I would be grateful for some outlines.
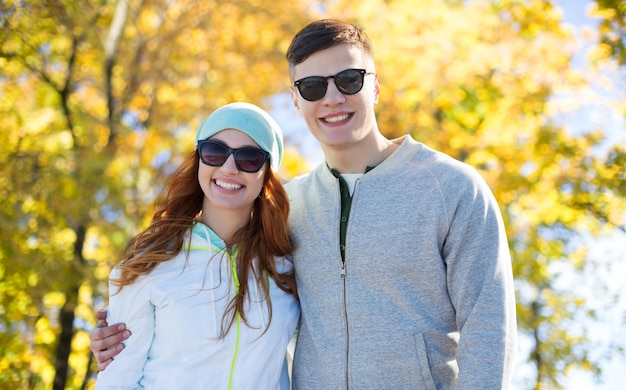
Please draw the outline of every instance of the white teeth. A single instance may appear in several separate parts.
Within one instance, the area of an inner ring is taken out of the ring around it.
[[[325,118],[325,121],[331,123],[333,123],[345,120],[349,117],[348,113],[343,115],[333,117],[329,117]]]
[[[215,180],[216,185],[228,190],[236,190],[241,188],[242,186],[238,184],[232,183],[227,183],[219,180]]]

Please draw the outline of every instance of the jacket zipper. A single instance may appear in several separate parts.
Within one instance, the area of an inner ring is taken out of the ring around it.
[[[349,364],[350,342],[350,336],[348,315],[347,308],[347,285],[346,264],[345,255],[347,247],[347,239],[348,227],[346,227],[346,237],[344,237],[344,243],[346,247],[344,250],[344,257],[341,262],[341,276],[343,284],[343,305],[345,324],[346,343],[345,360],[345,389],[349,390]],[[357,179],[354,185],[354,190],[351,196],[353,201],[356,194],[358,186],[360,179]],[[352,214],[350,210],[350,215]]]
[[[235,328],[236,334],[234,351],[230,369],[228,387],[229,390],[233,389],[234,372],[239,352],[239,345],[241,333],[240,324],[241,320],[238,311],[235,315]],[[238,293],[240,284],[237,276],[236,259],[237,254],[237,250],[232,254],[226,252],[227,256],[229,257],[231,268],[232,277],[234,282],[234,287],[235,297]]]
[[[345,325],[346,337],[345,365],[345,389],[348,390],[349,388],[349,338],[350,340],[349,334],[348,317],[346,299],[346,270],[345,261],[342,260],[341,269],[341,276],[343,284],[343,300]]]

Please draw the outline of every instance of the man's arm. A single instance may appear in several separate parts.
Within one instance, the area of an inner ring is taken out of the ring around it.
[[[90,348],[97,362],[98,369],[102,371],[114,360],[112,359],[126,347],[122,342],[130,337],[131,333],[126,327],[124,323],[121,323],[108,326],[106,319],[107,315],[106,310],[101,310],[96,313],[96,319],[99,320],[96,327],[90,333]]]
[[[510,386],[514,364],[517,331],[516,327],[515,296],[511,259],[503,221],[496,200],[487,185],[477,174],[473,174],[473,184],[450,191],[452,197],[456,196],[458,200],[454,205],[452,221],[444,245],[447,267],[449,294],[457,314],[457,324],[460,334],[460,338],[456,353],[459,370],[458,389],[473,389],[478,388],[505,389]]]

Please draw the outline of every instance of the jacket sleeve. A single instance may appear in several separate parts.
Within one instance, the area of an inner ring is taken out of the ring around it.
[[[471,184],[455,192],[455,200],[449,203],[451,214],[450,226],[443,253],[447,268],[447,283],[451,301],[456,311],[457,328],[461,334],[456,354],[459,369],[458,389],[493,389],[508,388],[512,377],[513,357],[516,347],[517,334],[514,289],[510,254],[503,222],[496,200],[487,185],[477,172],[473,171]]]
[[[110,324],[124,322],[132,334],[125,342],[125,347],[114,359],[105,370],[98,373],[96,385],[96,390],[107,389],[136,389],[141,387],[139,383],[143,375],[143,371],[147,360],[154,333],[154,308],[150,299],[150,290],[147,277],[139,277],[134,283],[127,285],[119,292],[117,286],[109,282],[109,299],[108,320]],[[111,273],[110,280],[120,275],[116,267]]]

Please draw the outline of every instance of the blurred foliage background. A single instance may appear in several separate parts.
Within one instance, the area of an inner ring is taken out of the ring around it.
[[[574,134],[553,118],[560,110],[558,94],[606,82],[606,70],[626,66],[626,4],[619,0],[596,0],[589,11],[599,22],[584,71],[572,66],[576,40],[553,1],[531,0],[454,1],[432,0],[293,1],[245,0],[1,0],[0,15],[0,389],[92,389],[96,370],[88,348],[88,332],[95,323],[94,309],[106,306],[107,276],[130,238],[148,223],[154,200],[167,176],[191,148],[197,124],[216,107],[231,101],[250,101],[269,109],[267,97],[287,92],[289,81],[284,54],[293,35],[310,20],[333,16],[364,26],[373,42],[382,91],[377,113],[381,130],[390,138],[407,134],[478,168],[499,200],[508,231],[516,281],[520,338],[522,343],[520,363],[532,369],[521,370],[515,381],[520,388],[560,389],[571,370],[586,370],[601,379],[603,358],[624,351],[623,340],[599,347],[590,336],[592,323],[602,321],[602,311],[621,300],[598,275],[611,274],[607,267],[625,258],[597,260],[584,237],[605,237],[626,232],[626,144],[606,144],[607,128],[587,128]],[[286,179],[311,169],[292,134],[281,175]],[[622,96],[602,97],[622,118],[626,117],[626,99]],[[594,94],[577,104],[594,104]],[[599,303],[590,304],[592,297],[603,297]]]

